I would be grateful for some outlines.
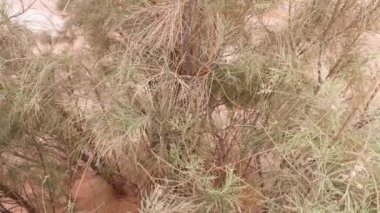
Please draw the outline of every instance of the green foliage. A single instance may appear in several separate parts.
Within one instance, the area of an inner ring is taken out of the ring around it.
[[[12,186],[19,194],[23,194],[22,185],[28,181],[40,193],[28,201],[37,209],[54,208],[62,194],[70,198],[69,190],[63,183],[74,178],[75,166],[87,162],[92,169],[108,181],[119,194],[124,194],[121,179],[133,183],[142,196],[140,212],[247,212],[254,211],[277,212],[375,212],[379,210],[380,149],[377,142],[379,138],[378,101],[379,79],[371,66],[377,63],[375,54],[366,52],[368,35],[379,30],[375,22],[380,16],[380,2],[376,0],[255,1],[191,0],[184,1],[148,0],[144,1],[126,0],[98,1],[65,0],[60,2],[60,8],[67,12],[69,19],[66,30],[68,35],[83,34],[90,46],[74,57],[50,52],[42,54],[33,52],[40,38],[23,28],[9,22],[0,23],[0,45],[0,161],[5,162],[0,175],[8,178],[0,183]]]

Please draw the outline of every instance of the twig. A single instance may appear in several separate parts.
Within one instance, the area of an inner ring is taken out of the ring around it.
[[[339,6],[341,2],[341,0],[338,0],[335,5],[333,13],[326,27],[322,33],[320,37],[323,40],[333,25],[333,24],[336,19],[336,16],[337,18],[339,11],[338,13]]]
[[[333,67],[329,69],[328,73],[325,78],[326,79],[330,79],[335,73],[336,75],[336,71],[339,66],[343,61],[344,58],[350,53],[351,53],[352,49],[354,48],[356,43],[359,39],[362,34],[360,33],[358,33],[354,39],[349,45],[345,46],[344,52],[339,58],[336,62]]]
[[[10,211],[3,206],[1,202],[0,203],[0,212],[3,213],[12,213]]]
[[[40,158],[41,164],[42,165],[45,177],[44,181],[42,182],[47,182],[47,186],[48,190],[49,198],[51,204],[52,210],[53,213],[55,213],[55,201],[54,203],[52,188],[50,183],[51,182],[46,179],[49,177],[48,169],[47,171],[47,166],[45,162],[45,160],[42,154],[42,151],[40,145],[33,136],[32,140],[37,150],[39,158]],[[43,188],[42,186],[42,190],[44,190]]]
[[[325,44],[326,43],[332,40],[337,38],[351,28],[355,27],[362,18],[360,17],[362,14],[363,13],[359,13],[356,18],[352,21],[342,30],[332,35],[328,38],[324,39]],[[314,39],[307,47],[305,47],[298,52],[297,55],[297,56],[301,56],[302,55],[313,46],[318,42],[318,39]],[[380,6],[380,1],[372,8],[371,9],[367,8],[365,8],[370,10],[366,14],[366,16],[372,16],[375,11],[376,13],[376,10],[379,10]],[[363,10],[365,11],[367,10]]]
[[[96,87],[97,87],[95,81],[91,72],[85,65],[81,64],[88,74],[90,78],[91,82],[94,87],[94,92],[96,96],[98,101],[99,101],[103,114],[105,114],[106,113],[105,106],[102,100],[100,93]]]
[[[366,103],[361,116],[361,120],[354,124],[354,127],[359,129],[363,127],[367,124],[377,119],[377,118],[380,114],[380,111],[378,111],[371,115],[366,117],[363,115],[367,112],[370,105],[373,101],[375,97],[380,89],[380,83],[378,83],[375,87],[367,102]]]
[[[1,23],[0,21],[0,25],[5,24],[3,23],[7,22],[12,19],[22,15],[26,12],[34,5],[37,0],[35,0],[29,5],[25,8],[23,1],[24,0],[19,0],[19,3],[20,1],[22,7],[22,11],[19,12],[13,15],[12,15],[5,20],[4,19]]]
[[[377,119],[380,115],[380,110],[377,110],[376,112],[370,115],[366,116],[362,116],[361,120],[360,120],[354,124],[354,128],[360,129],[364,127],[364,126]]]
[[[339,130],[337,134],[335,135],[333,139],[334,141],[340,138],[343,133],[347,127],[358,110],[359,108],[359,106],[356,106],[349,115],[344,122],[342,126]],[[368,100],[365,105],[367,108],[373,100],[375,96],[380,88],[380,83],[378,83],[375,87],[371,95],[368,99]],[[361,126],[359,123],[359,127]]]
[[[71,1],[72,0],[67,0],[67,1],[62,11],[62,12],[66,12],[67,9]]]
[[[315,91],[315,95],[317,95],[319,91],[320,90],[323,83],[321,70],[322,68],[322,59],[323,47],[323,43],[321,42],[319,46],[319,52],[317,65],[318,79],[318,84]]]
[[[373,91],[366,104],[363,111],[364,113],[368,110],[369,106],[372,102],[374,99],[380,88],[380,84],[379,82]]]
[[[1,183],[0,184],[0,191],[1,191],[5,194],[3,195],[11,199],[16,201],[20,206],[24,208],[30,213],[37,213],[36,209],[26,200],[18,193],[14,190],[7,186]]]

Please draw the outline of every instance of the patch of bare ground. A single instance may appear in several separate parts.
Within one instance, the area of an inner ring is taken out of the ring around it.
[[[119,213],[123,213],[128,212],[133,213],[137,213],[139,208],[140,201],[139,196],[133,193],[127,193],[127,195],[120,196],[109,183],[90,169],[85,169],[80,178],[74,182],[73,186],[71,190],[72,198],[75,204],[74,212],[87,213],[93,212],[104,213],[112,212]],[[128,192],[128,189],[125,190]]]

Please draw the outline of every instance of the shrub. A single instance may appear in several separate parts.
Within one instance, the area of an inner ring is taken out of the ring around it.
[[[49,193],[52,210],[60,190],[54,187],[62,177],[64,167],[72,173],[76,171],[72,166],[84,161],[109,182],[120,195],[128,194],[128,190],[135,190],[142,195],[141,212],[245,212],[256,211],[281,212],[316,211],[376,211],[380,208],[378,190],[379,173],[377,94],[379,87],[378,76],[372,71],[379,54],[366,51],[368,38],[380,30],[375,22],[379,17],[380,2],[376,0],[362,1],[357,0],[271,1],[243,0],[239,1],[205,0],[170,1],[136,1],[128,0],[96,1],[67,1],[60,2],[60,7],[68,12],[70,19],[66,29],[69,33],[80,29],[91,46],[82,52],[84,57],[70,58],[66,55],[34,55],[30,53],[30,44],[15,42],[15,47],[4,43],[7,56],[0,68],[10,73],[0,80],[7,101],[1,112],[8,116],[2,135],[3,153],[7,153],[19,142],[36,148],[38,164],[42,166],[42,170],[33,172]],[[46,140],[54,141],[65,160],[49,155]],[[36,208],[46,207],[43,201],[30,199]],[[274,11],[279,12],[279,18],[269,16]],[[16,36],[25,43],[31,40]],[[16,38],[8,35],[9,42]]]

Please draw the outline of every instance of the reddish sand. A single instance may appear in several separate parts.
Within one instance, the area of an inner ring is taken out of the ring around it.
[[[138,198],[130,196],[123,197],[119,197],[114,191],[110,185],[103,179],[92,171],[89,170],[83,174],[81,178],[74,183],[72,190],[72,195],[75,202],[76,207],[74,212],[87,213],[93,212],[102,213],[106,213],[111,212],[115,213],[138,212],[139,202]]]

